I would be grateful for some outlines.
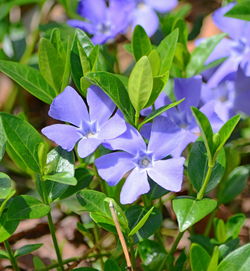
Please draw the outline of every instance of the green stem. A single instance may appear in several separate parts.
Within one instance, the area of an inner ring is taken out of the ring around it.
[[[205,179],[200,190],[197,195],[197,200],[201,200],[204,196],[206,189],[207,186],[209,182],[212,172],[214,165],[214,163],[209,164],[211,163],[209,163],[208,167],[208,171],[207,171]]]
[[[178,245],[180,241],[183,236],[184,232],[179,232],[171,248],[169,252],[169,254],[173,255],[176,250]]]
[[[216,215],[217,209],[215,209],[211,214],[209,218],[209,220],[207,224],[205,229],[204,236],[209,236],[210,230],[211,232],[212,223],[214,219],[214,218]]]
[[[58,243],[55,233],[55,226],[54,226],[51,214],[51,212],[49,212],[47,216],[48,218],[48,223],[49,227],[53,242],[57,257],[60,270],[63,271],[64,271],[63,262],[61,254]]]
[[[140,112],[136,111],[135,116],[135,126],[138,127],[139,119],[140,114],[138,113]]]
[[[19,271],[20,271],[19,267],[18,266],[12,250],[8,241],[7,239],[5,242],[4,240],[4,245],[8,253],[10,261],[14,270]]]

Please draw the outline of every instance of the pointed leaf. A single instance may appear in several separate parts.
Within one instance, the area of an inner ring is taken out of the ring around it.
[[[190,259],[191,267],[192,271],[207,271],[207,268],[209,264],[211,258],[207,251],[201,246],[198,244],[194,243],[191,245],[190,254]]]
[[[29,254],[34,251],[40,248],[43,244],[29,244],[27,245],[26,245],[20,248],[15,251],[14,255],[16,258],[22,256]]]
[[[9,195],[12,190],[13,189],[11,180],[9,176],[7,174],[0,172],[0,199],[5,199]]]

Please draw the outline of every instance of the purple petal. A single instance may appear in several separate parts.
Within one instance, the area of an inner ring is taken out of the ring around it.
[[[181,190],[181,187],[183,179],[183,167],[185,159],[181,157],[182,158],[176,158],[165,160],[161,160],[154,162],[153,168],[147,169],[147,171],[151,179],[155,181],[157,184],[161,186],[165,189],[171,191],[177,192]]]
[[[146,145],[142,137],[138,131],[132,126],[128,124],[127,125],[127,130],[120,136],[115,139],[111,140],[109,140],[105,146],[113,150],[123,150],[131,154],[132,154],[136,155],[138,151],[146,151]]]
[[[163,13],[170,11],[176,7],[178,3],[178,1],[176,0],[145,0],[146,4],[148,5],[157,11]]]
[[[136,200],[137,200],[139,196],[143,194],[148,193],[150,189],[150,184],[149,186],[147,174],[145,170],[141,170],[137,168],[135,168],[130,174],[126,180],[122,188],[120,196],[120,202],[123,204],[128,204],[132,203]]]
[[[50,107],[49,114],[49,116],[55,119],[73,124],[79,127],[81,126],[82,122],[89,121],[89,115],[85,104],[81,97],[73,88],[68,86],[65,90],[54,99]]]
[[[161,116],[159,117],[158,117],[153,121],[150,138],[148,146],[148,151],[154,153],[154,157],[158,160],[163,158],[171,154],[174,150],[174,149],[178,147],[179,143],[179,138],[177,141],[176,134],[180,132],[180,128],[172,122],[169,118]]]
[[[115,109],[115,105],[112,101],[99,87],[95,86],[90,86],[92,87],[88,88],[87,95],[87,102],[89,107],[89,111],[90,119],[92,122],[96,121],[100,124],[108,120],[113,113]]]
[[[79,15],[85,18],[86,18],[96,24],[97,23],[101,21],[105,20],[107,7],[105,1],[106,0],[81,0],[79,3],[77,12],[78,12]]]
[[[119,136],[125,132],[127,128],[124,120],[119,114],[115,114],[115,115],[104,123],[100,130],[98,134],[98,138],[101,139],[106,140],[113,139]]]
[[[137,25],[141,25],[145,30],[148,35],[148,36],[152,36],[156,31],[158,27],[159,23],[159,20],[157,15],[153,9],[152,9],[148,6],[142,4],[142,6],[139,6],[134,12],[133,18],[133,22],[132,26],[133,28]]]
[[[78,132],[76,127],[70,125],[62,124],[55,124],[46,127],[41,130],[44,135],[67,151],[71,151],[74,147],[78,140],[80,140],[81,136]]]
[[[84,158],[88,156],[95,151],[98,146],[102,143],[102,140],[95,138],[83,138],[79,141],[77,149],[78,153],[81,158]]]
[[[88,32],[90,34],[94,34],[95,32],[95,28],[93,24],[83,21],[79,20],[68,20],[67,23],[68,24],[72,27],[77,28],[79,28],[83,30]]]
[[[91,39],[94,44],[103,44],[105,43],[110,39],[114,37],[106,34],[98,33],[96,33]]]
[[[98,172],[98,173],[101,177],[103,179],[108,182],[108,184],[112,186],[117,184],[122,178],[126,173],[135,167],[135,165],[132,161],[133,156],[127,153],[123,152],[115,152],[103,156],[95,160],[95,164],[97,168]]]
[[[197,107],[200,101],[201,90],[202,82],[201,76],[194,76],[196,77],[188,78],[176,78],[174,82],[174,90],[177,101],[178,100],[185,98],[185,100],[180,104],[178,106],[181,110],[186,112],[190,111],[190,107],[192,106]]]

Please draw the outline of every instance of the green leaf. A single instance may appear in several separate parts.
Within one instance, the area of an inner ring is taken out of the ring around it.
[[[216,245],[216,247],[214,247],[213,255],[212,255],[207,271],[216,271],[217,269],[219,257],[219,249]]]
[[[61,89],[62,81],[62,77],[64,69],[64,63],[65,59],[62,59],[59,54],[59,53],[53,45],[48,39],[43,38],[40,40],[39,47],[38,55],[39,59],[39,68],[42,75],[45,79],[53,88],[57,94],[59,94]]]
[[[9,259],[9,256],[7,252],[3,250],[0,250],[0,259]]]
[[[6,138],[5,136],[3,127],[1,119],[0,120],[0,161],[1,161],[3,157],[5,152],[6,142]]]
[[[50,180],[51,181],[60,183],[70,185],[75,185],[77,184],[77,180],[73,177],[67,172],[59,172],[61,173],[56,173],[52,175],[45,175],[42,177],[46,180]]]
[[[247,244],[239,248],[227,255],[227,257],[222,260],[218,267],[217,271],[247,271],[249,270],[250,262],[250,244]]]
[[[191,270],[194,271],[207,271],[208,266],[211,258],[210,256],[204,248],[198,244],[194,243],[191,245],[190,252],[190,256]]]
[[[249,169],[245,166],[241,166],[236,168],[230,173],[230,174],[226,180],[221,184],[218,194],[218,198],[219,202],[224,204],[229,202],[231,201],[244,190],[245,186],[246,187],[249,174]]]
[[[231,238],[233,239],[237,238],[245,222],[246,218],[247,217],[243,214],[241,213],[233,215],[229,218],[226,224],[226,229],[227,239]]]
[[[226,257],[229,253],[233,251],[237,248],[239,247],[239,238],[235,238],[237,239],[230,240],[219,246],[220,258],[222,258],[222,259]]]
[[[19,221],[17,220],[13,221],[9,221],[7,218],[7,215],[5,211],[0,217],[0,242],[2,242],[8,239],[15,231],[19,223]]]
[[[211,199],[205,198],[201,200],[196,200],[192,198],[185,198],[179,197],[181,198],[175,198],[173,201],[173,207],[175,214],[176,214],[180,232],[184,231],[194,224],[199,221],[210,213],[215,209],[217,205],[216,201]]]
[[[32,262],[33,260],[34,270],[37,271],[38,271],[43,268],[46,268],[46,266],[41,259],[37,256],[33,256]]]
[[[236,115],[226,122],[221,128],[218,133],[219,139],[219,143],[216,147],[216,152],[220,151],[220,150],[225,144],[231,135],[233,131],[237,125],[240,119],[240,115]]]
[[[225,224],[223,220],[221,219],[215,218],[214,221],[215,227],[214,225],[215,229],[215,234],[216,238],[219,243],[223,243],[227,240]]]
[[[170,70],[175,53],[177,43],[179,34],[179,30],[177,29],[176,29],[171,33],[167,36],[167,37],[163,39],[157,48],[157,50],[160,56],[161,62],[160,74],[164,74]]]
[[[109,259],[105,261],[104,267],[104,271],[111,271],[109,270],[116,271],[121,271],[121,270],[120,266],[118,262],[112,259]]]
[[[200,73],[203,69],[206,61],[216,46],[216,45],[227,35],[223,33],[211,37],[206,39],[199,44],[194,50],[191,55],[190,61],[189,62],[186,68],[186,73],[187,77],[191,77],[195,75]]]
[[[213,131],[209,121],[207,117],[200,111],[196,108],[191,106],[192,112],[200,129],[202,137],[204,141],[207,151],[209,159],[211,160],[213,155]]]
[[[155,49],[153,49],[148,56],[149,61],[151,66],[153,76],[157,76],[159,74],[161,65],[161,61],[160,56],[157,50]]]
[[[0,199],[5,199],[10,193],[13,189],[11,180],[9,176],[7,174],[0,172]]]
[[[147,56],[143,56],[136,64],[133,69],[130,75],[128,83],[128,92],[130,100],[136,112],[140,112],[144,107],[147,103],[151,95],[152,90],[153,86],[153,79],[151,67],[149,60]]]
[[[95,84],[101,88],[113,101],[123,113],[126,119],[132,124],[134,124],[135,111],[131,103],[126,89],[123,84],[121,80],[117,78],[114,74],[106,72],[91,72],[86,75],[86,78],[90,80],[93,84]]]
[[[143,264],[143,270],[146,271],[161,271],[166,269],[164,269],[166,262],[167,258],[167,254],[166,251],[162,245],[158,242],[152,240],[148,240],[146,239],[139,243],[138,248],[139,254]]]
[[[189,157],[188,168],[187,167],[188,176],[192,184],[196,190],[198,192],[201,188],[208,169],[208,159],[206,150],[205,146],[203,142],[198,140],[192,146]],[[208,192],[217,186],[221,180],[224,174],[226,165],[225,151],[222,149],[217,158],[214,166],[212,172],[209,182],[206,188],[206,193]]]
[[[79,41],[77,41],[77,46],[79,53],[80,60],[83,72],[83,74],[85,74],[91,71],[91,64],[84,50]]]
[[[53,100],[56,96],[57,94],[55,90],[48,84],[39,71],[29,66],[22,64],[14,62],[2,60],[0,60],[0,71],[2,72],[12,79],[21,86],[33,95],[42,101],[48,104],[51,104]]]
[[[137,224],[130,232],[128,235],[129,236],[136,234],[144,225],[148,219],[152,212],[154,208],[154,205],[141,219]]]
[[[25,195],[20,195],[22,196],[17,196],[13,198],[10,202],[10,204],[7,210],[7,217],[8,221],[17,220],[30,219],[39,218],[44,216],[47,215],[50,210],[50,207],[44,204],[35,198],[31,196]]]
[[[149,122],[155,118],[156,117],[160,115],[164,112],[176,106],[181,103],[181,102],[185,100],[183,99],[182,99],[178,101],[165,106],[161,107],[158,109],[154,111],[150,114],[139,124],[138,129],[139,129],[145,124]]]
[[[24,245],[24,246],[16,250],[14,254],[14,257],[17,257],[15,258],[29,254],[34,251],[40,248],[43,244],[27,244],[29,245]]]
[[[243,0],[245,1],[241,1],[234,6],[233,7],[233,8],[228,11],[224,16],[229,17],[230,17],[243,20],[250,21],[250,1],[248,0]]]
[[[38,155],[38,148],[39,144],[44,143],[39,133],[26,121],[14,116],[10,115],[6,113],[0,113],[5,134],[8,143],[15,152],[18,157],[26,167],[37,173],[40,172],[40,167]]]
[[[145,31],[143,27],[139,25],[137,25],[134,30],[132,38],[132,48],[135,59],[136,59],[137,62],[141,57],[149,55],[149,54],[152,49],[151,41],[150,40]]]
[[[147,238],[153,234],[158,230],[161,225],[162,219],[162,215],[158,208],[154,208],[154,209],[148,218],[145,223],[134,236],[135,240],[135,241]],[[150,209],[151,208],[145,208],[141,206],[130,206],[126,211],[126,215],[129,222],[129,228],[131,229],[135,228],[142,218],[147,214]]]

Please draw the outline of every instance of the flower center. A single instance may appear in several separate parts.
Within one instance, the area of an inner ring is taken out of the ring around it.
[[[137,8],[142,10],[146,8],[146,4],[144,2],[140,2],[137,4]]]
[[[107,21],[108,22],[101,23],[97,25],[97,31],[103,34],[110,34],[111,32],[111,23]]]
[[[140,152],[142,153],[139,153],[135,159],[135,162],[139,168],[143,169],[147,168],[152,167],[152,154],[150,153]]]
[[[86,123],[82,124],[82,126],[78,128],[78,130],[81,135],[86,138],[94,138],[96,135],[98,128],[97,130],[97,126],[96,122],[92,122],[94,123]]]
[[[244,54],[248,48],[247,43],[247,41],[243,38],[239,40],[234,42],[232,46],[232,51],[233,55],[237,57],[237,56],[241,57],[243,53]]]

